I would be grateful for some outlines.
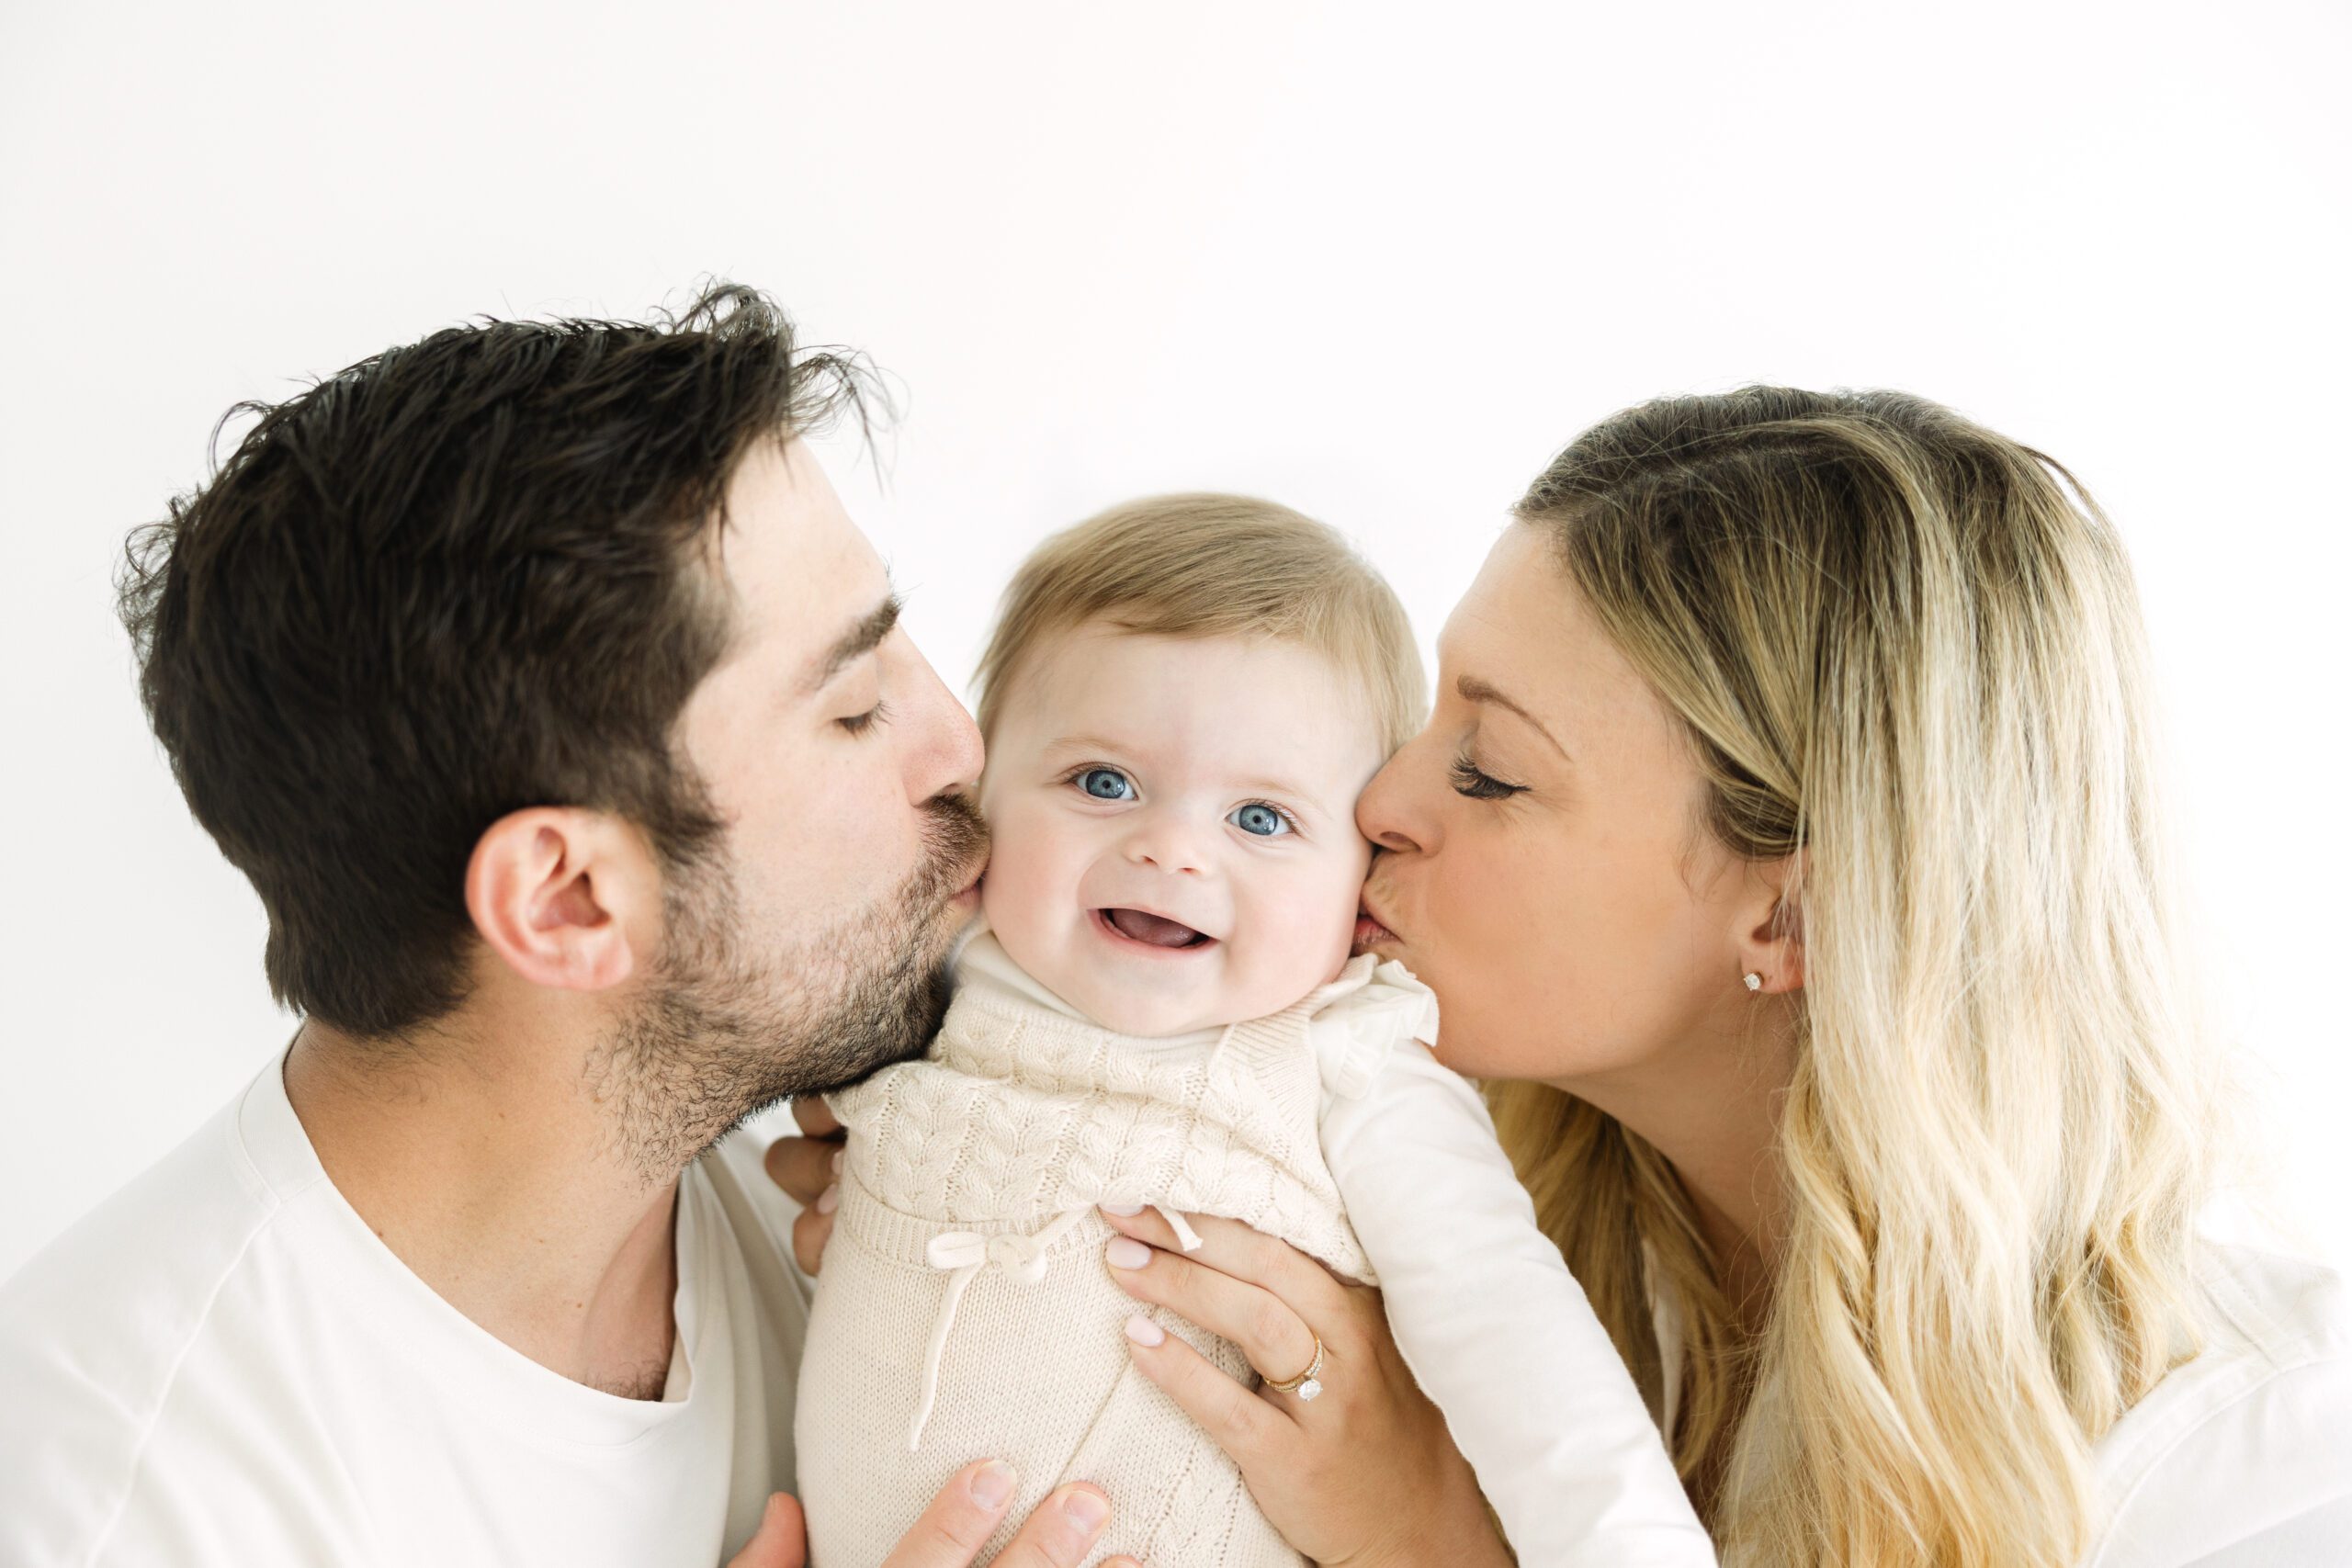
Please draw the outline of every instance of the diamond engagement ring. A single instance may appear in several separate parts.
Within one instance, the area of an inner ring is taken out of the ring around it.
[[[1316,1342],[1313,1356],[1308,1366],[1296,1376],[1284,1380],[1265,1380],[1265,1386],[1279,1392],[1295,1393],[1302,1402],[1312,1401],[1324,1391],[1319,1379],[1325,1358],[1325,1348],[1319,1337],[1309,1330]]]

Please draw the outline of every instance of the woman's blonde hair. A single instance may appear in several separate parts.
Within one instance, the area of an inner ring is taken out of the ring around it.
[[[1391,753],[1419,730],[1426,713],[1426,677],[1407,615],[1389,584],[1331,527],[1274,502],[1227,493],[1189,492],[1145,498],[1115,506],[1049,537],[1023,563],[1008,587],[978,671],[979,728],[991,738],[1023,660],[1046,640],[1099,619],[1135,633],[1179,637],[1260,637],[1298,643],[1320,651],[1362,694],[1365,712]]]
[[[1791,860],[1805,958],[1794,1074],[1779,1114],[1778,1152],[1788,1207],[1766,1327],[1744,1339],[1681,1182],[1653,1146],[1589,1104],[1536,1083],[1497,1086],[1497,1119],[1545,1223],[1637,1376],[1660,1376],[1650,1298],[1668,1296],[1685,1325],[1674,1455],[1684,1475],[1723,1474],[1709,1521],[1731,1563],[2050,1564],[2075,1562],[2096,1519],[2089,1445],[2196,1344],[2191,1224],[2206,1184],[2211,1055],[2190,987],[2157,802],[2150,679],[2133,581],[2114,530],[2069,474],[2045,457],[1924,400],[1883,391],[1821,393],[1762,387],[1640,405],[1584,434],[1535,481],[1516,514],[1548,534],[1570,579],[1614,641],[1684,722],[1706,788],[1700,829],[1746,860]]]

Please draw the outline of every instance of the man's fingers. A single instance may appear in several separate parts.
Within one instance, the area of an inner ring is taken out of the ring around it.
[[[813,1278],[820,1271],[823,1251],[829,1240],[834,1224],[832,1213],[812,1206],[803,1210],[794,1223],[791,1240],[795,1258],[803,1272]]]
[[[1246,1466],[1268,1441],[1278,1436],[1285,1418],[1272,1404],[1216,1367],[1178,1337],[1169,1334],[1147,1314],[1130,1317],[1125,1329],[1132,1358],[1147,1377],[1164,1391],[1227,1453]]]
[[[1096,1487],[1081,1483],[1062,1486],[1047,1495],[1032,1513],[1012,1542],[992,1561],[1000,1568],[1074,1568],[1083,1562],[1110,1520],[1110,1505],[1106,1496]]]
[[[741,1551],[729,1561],[728,1568],[806,1568],[806,1520],[796,1498],[779,1492],[770,1495],[759,1528]]]
[[[772,1142],[764,1157],[765,1169],[773,1181],[803,1206],[813,1203],[837,1179],[837,1168],[842,1154],[842,1145],[837,1142],[804,1137],[787,1137]]]
[[[1018,1483],[1013,1471],[1001,1461],[990,1460],[975,1462],[952,1476],[884,1563],[882,1568],[966,1568],[1006,1514]]]
[[[831,1138],[842,1133],[842,1125],[821,1097],[801,1096],[790,1102],[793,1116],[805,1134],[813,1138]]]
[[[1284,1380],[1306,1369],[1315,1355],[1316,1334],[1294,1309],[1273,1292],[1203,1265],[1182,1254],[1156,1249],[1130,1237],[1118,1236],[1106,1245],[1105,1257],[1114,1280],[1131,1296],[1166,1308],[1193,1324],[1232,1341],[1263,1377]]]

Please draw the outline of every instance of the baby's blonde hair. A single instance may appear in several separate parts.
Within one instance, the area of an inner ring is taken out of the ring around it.
[[[1323,654],[1359,691],[1389,753],[1416,734],[1427,711],[1423,668],[1406,612],[1388,583],[1330,527],[1272,502],[1231,494],[1192,492],[1145,498],[1114,507],[1046,539],[1014,574],[978,668],[978,724],[991,738],[1023,658],[1051,638],[1099,619],[1125,631],[1177,637],[1261,637],[1301,644]]]

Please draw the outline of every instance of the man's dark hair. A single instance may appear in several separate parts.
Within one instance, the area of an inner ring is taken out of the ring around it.
[[[480,834],[503,815],[531,806],[594,807],[639,822],[667,863],[689,863],[719,829],[700,781],[671,746],[674,720],[729,637],[724,589],[707,564],[731,475],[755,443],[815,431],[846,409],[865,420],[872,381],[855,356],[798,350],[786,315],[754,289],[714,284],[682,313],[648,323],[485,320],[376,355],[279,404],[242,403],[227,417],[259,416],[213,479],[131,537],[117,587],[140,663],[141,698],[194,815],[257,890],[268,920],[266,973],[281,1003],[361,1037],[392,1036],[443,1015],[463,999],[473,931],[463,901],[463,874]]]

